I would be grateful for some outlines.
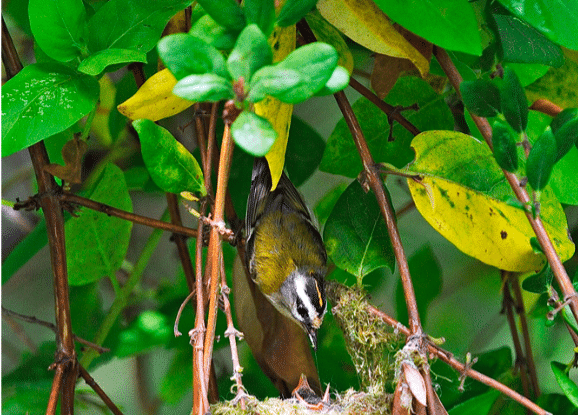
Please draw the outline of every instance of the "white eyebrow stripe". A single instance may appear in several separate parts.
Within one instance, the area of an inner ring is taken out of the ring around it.
[[[306,308],[311,322],[315,319],[316,315],[316,310],[311,301],[311,300],[307,294],[306,289],[307,279],[302,275],[298,275],[295,279],[295,285],[297,294],[304,304]]]

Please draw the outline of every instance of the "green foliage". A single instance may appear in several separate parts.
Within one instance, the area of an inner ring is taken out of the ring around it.
[[[533,189],[537,190],[541,190],[547,185],[553,167],[555,163],[557,150],[555,137],[550,130],[546,130],[538,139],[534,145],[528,157],[526,168],[526,174],[528,178],[528,182]]]
[[[30,65],[26,67],[16,76],[6,83],[2,89],[2,156],[7,156],[34,144],[52,135],[67,129],[95,108],[99,89],[98,84],[94,78],[72,70],[60,64],[52,64],[44,63]]]
[[[451,50],[455,50],[480,56],[482,52],[480,36],[474,12],[471,5],[467,2],[447,0],[439,0],[434,2],[427,0],[418,0],[406,3],[381,0],[374,1],[381,10],[395,22],[432,43]]]
[[[500,92],[502,107],[502,111],[508,123],[515,131],[520,132],[525,131],[528,121],[528,106],[524,90],[515,72],[509,68],[506,68],[502,85]]]
[[[178,194],[184,191],[198,192],[202,195],[206,195],[204,184],[203,174],[197,161],[187,149],[174,138],[170,132],[148,120],[141,119],[134,122],[133,126],[138,133],[141,141],[141,149],[144,162],[154,182],[164,191]]]
[[[496,122],[493,127],[492,138],[493,150],[494,156],[499,166],[503,169],[510,172],[515,172],[518,167],[518,158],[516,146],[516,138],[510,129],[506,126]]]
[[[355,180],[338,199],[325,225],[324,240],[328,254],[338,267],[356,276],[358,286],[362,285],[363,277],[375,269],[382,267],[394,268],[395,260],[385,224],[382,220],[380,209],[372,193],[365,193],[360,184]]]
[[[269,122],[264,118],[252,112],[244,111],[237,118],[231,127],[231,135],[237,144],[248,153],[258,157],[266,155],[277,138],[277,134]]]
[[[127,251],[132,227],[132,223],[116,217],[109,216],[104,213],[85,209],[78,217],[70,220],[65,224],[67,260],[70,285],[84,285],[108,276],[114,278],[114,274],[120,267]],[[86,196],[99,202],[127,211],[132,211],[132,205],[121,169],[112,164],[108,164],[93,189],[87,192]]]
[[[153,217],[143,200],[165,208],[165,192],[191,191],[206,196],[203,173],[196,158],[179,142],[197,124],[188,117],[163,121],[163,127],[142,118],[132,124],[115,108],[138,90],[132,74],[121,77],[105,75],[131,63],[143,63],[147,78],[157,71],[158,56],[178,81],[172,93],[196,102],[232,100],[241,113],[231,126],[235,148],[228,187],[236,214],[243,219],[254,156],[264,156],[276,142],[278,125],[254,113],[255,104],[274,98],[295,105],[317,96],[333,94],[348,87],[351,68],[343,56],[355,55],[355,75],[371,66],[371,52],[352,42],[343,42],[338,30],[318,15],[316,25],[332,30],[333,40],[301,45],[278,63],[272,59],[279,46],[268,36],[298,22],[315,7],[316,0],[218,0],[117,0],[89,2],[80,0],[12,1],[2,7],[25,68],[4,83],[2,93],[2,156],[8,156],[44,140],[51,162],[62,164],[61,148],[75,135],[82,135],[90,150],[82,164],[84,182],[70,190],[90,199],[126,211]],[[416,138],[367,99],[361,97],[352,106],[375,162],[389,164],[387,184],[396,208],[408,204],[407,185],[393,176],[409,164],[422,182],[440,179],[422,192],[435,194],[442,179],[452,183],[465,198],[481,193],[504,209],[499,212],[511,220],[515,212],[521,217],[512,230],[527,226],[525,206],[514,199],[501,169],[529,178],[527,190],[537,190],[533,200],[557,247],[575,228],[562,211],[572,220],[578,200],[578,147],[576,36],[578,9],[577,3],[554,0],[444,1],[417,0],[406,2],[376,0],[376,4],[400,27],[446,50],[464,79],[459,89],[466,109],[490,120],[494,150],[472,139],[469,147],[446,145],[446,135],[469,128],[474,136],[482,138],[468,113],[464,124],[457,97],[435,57],[430,62],[432,76],[422,79],[405,72],[385,99],[421,131],[441,130],[427,133],[431,146],[415,160],[424,136]],[[172,328],[176,312],[189,291],[182,270],[158,269],[157,258],[174,258],[173,250],[154,253],[158,243],[169,235],[155,230],[144,248],[130,222],[80,207],[74,217],[65,211],[65,233],[72,331],[78,336],[101,343],[111,349],[100,357],[77,343],[77,351],[90,370],[115,358],[118,362],[155,353],[171,364],[158,381],[152,373],[149,388],[162,404],[178,404],[192,387],[191,348],[187,336],[173,339]],[[293,114],[285,156],[285,170],[296,186],[305,185],[306,200],[319,200],[314,214],[325,227],[323,233],[329,256],[330,279],[367,288],[373,305],[396,313],[402,323],[407,323],[405,301],[385,223],[373,192],[366,193],[357,180],[345,184],[342,177],[357,178],[364,168],[345,120],[324,112],[335,103],[330,99],[294,109],[309,121]],[[500,292],[495,270],[447,246],[461,244],[433,233],[415,210],[396,219],[405,248],[410,247],[409,266],[420,316],[429,334],[450,339],[444,347],[458,357],[468,350],[490,350],[480,354],[473,368],[519,391],[519,372],[509,349],[503,347],[502,331],[486,329],[502,323],[497,314]],[[357,290],[355,296],[328,313],[319,332],[319,348],[315,358],[323,385],[330,383],[332,392],[360,386],[392,392],[395,353],[403,344],[377,317],[355,307],[366,304],[366,293]],[[572,351],[564,324],[578,332],[578,328],[567,309],[560,309],[552,322],[545,315],[554,308],[546,303],[558,286],[540,251],[532,250],[526,234],[521,240],[531,259],[539,258],[521,287],[540,296],[529,317],[541,388],[563,394],[543,394],[535,401],[551,413],[577,414],[578,400],[574,369],[555,360],[571,359],[557,350]],[[21,353],[18,360],[4,354],[9,372],[2,377],[2,411],[8,413],[44,413],[54,374],[48,370],[58,346],[52,342],[41,344],[36,353]],[[37,262],[47,242],[46,223],[42,220],[8,253],[3,252],[3,305],[23,304],[19,312],[29,314],[28,292],[36,289],[33,271],[47,268]],[[430,362],[437,391],[449,414],[520,413],[483,384],[467,379],[462,394],[457,373],[440,361]],[[261,398],[277,393],[244,344],[240,343],[245,388]],[[191,31],[161,37],[168,20],[192,4]],[[528,103],[543,97],[566,109],[554,118],[528,110]],[[228,370],[219,352],[215,360],[221,396],[233,397]],[[194,326],[194,308],[186,306],[178,327],[185,333]],[[473,231],[461,238],[469,249],[481,251],[483,244]],[[234,249],[223,242],[226,274],[230,274]],[[207,106],[201,104],[195,113],[208,133]],[[492,221],[469,213],[475,231]],[[219,313],[216,334],[223,336],[227,324]],[[216,135],[220,139],[224,129],[219,106]],[[509,248],[500,254],[512,258],[517,254]],[[14,197],[2,187],[8,206]],[[482,323],[481,341],[472,339]],[[494,306],[490,323],[483,314]],[[229,346],[222,338],[214,348]],[[194,256],[195,239],[188,241]],[[502,229],[487,231],[500,237]],[[17,24],[24,35],[11,30]],[[561,346],[551,349],[553,338]],[[37,63],[26,64],[33,54]]]

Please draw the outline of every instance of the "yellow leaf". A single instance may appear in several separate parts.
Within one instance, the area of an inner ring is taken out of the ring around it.
[[[141,119],[147,119],[153,121],[157,121],[179,113],[194,104],[194,102],[182,99],[171,92],[177,81],[168,69],[163,69],[152,76],[144,83],[134,95],[117,107],[120,113],[132,120]]]
[[[405,172],[419,175],[421,180],[408,179],[408,184],[417,209],[431,226],[463,252],[485,263],[504,270],[517,272],[536,271],[545,264],[545,256],[533,253],[529,239],[535,235],[523,210],[490,195],[485,191],[474,189],[472,184],[488,182],[484,186],[491,192],[501,188],[497,193],[503,196],[512,192],[503,181],[492,172],[499,171],[488,147],[464,134],[447,131],[428,131],[415,137],[412,144],[416,151],[416,161],[409,165]],[[548,186],[541,195],[541,218],[559,256],[563,262],[571,257],[575,249],[568,237],[567,223],[562,207]],[[471,179],[470,186],[464,183]],[[504,193],[504,188],[510,192]],[[456,181],[463,180],[463,184]]]
[[[317,10],[314,10],[306,15],[306,19],[317,40],[332,45],[338,53],[339,57],[338,65],[346,68],[350,75],[353,73],[354,62],[352,53],[339,32],[321,16]]]
[[[323,17],[352,40],[375,52],[390,56],[409,59],[418,69],[421,75],[425,76],[429,71],[429,63],[393,26],[386,15],[378,8],[372,0],[319,0],[317,7]]]
[[[273,126],[278,136],[275,142],[266,156],[272,176],[272,190],[275,189],[283,171],[286,149],[292,113],[293,109],[293,105],[284,103],[273,97],[267,97],[262,101],[255,104],[255,113],[267,119]],[[273,49],[273,59],[276,63],[286,57],[289,53],[295,49],[296,35],[296,30],[295,25],[283,28],[276,27],[269,39],[269,43]]]

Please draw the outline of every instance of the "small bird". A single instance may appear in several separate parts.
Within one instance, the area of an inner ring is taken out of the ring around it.
[[[317,331],[320,327],[327,307],[325,292],[325,282],[327,255],[321,236],[313,221],[313,217],[302,197],[287,176],[283,173],[275,190],[271,191],[272,181],[267,161],[263,158],[256,158],[253,167],[252,182],[247,204],[246,225],[247,234],[246,251],[246,261],[252,278],[266,298],[271,302],[278,311],[300,325],[308,335],[314,349],[317,349]]]

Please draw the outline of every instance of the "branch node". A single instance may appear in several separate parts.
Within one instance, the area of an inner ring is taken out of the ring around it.
[[[467,377],[468,377],[467,372],[472,369],[473,365],[478,361],[478,358],[476,357],[472,359],[472,355],[469,351],[466,355],[466,361],[465,361],[463,369],[459,377],[460,384],[458,388],[459,392],[464,392],[464,384]]]

